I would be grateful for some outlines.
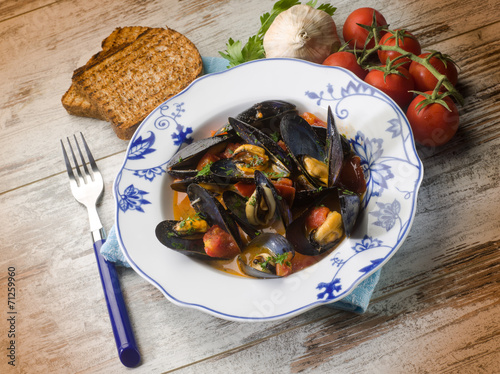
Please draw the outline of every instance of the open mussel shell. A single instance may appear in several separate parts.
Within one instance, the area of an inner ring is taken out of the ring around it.
[[[192,206],[198,214],[200,219],[206,221],[205,229],[212,226],[217,225],[223,230],[230,234],[240,249],[243,248],[243,243],[239,233],[239,229],[235,222],[227,213],[224,208],[210,192],[197,184],[190,184],[187,188],[187,193]],[[197,231],[197,228],[186,232],[181,232],[175,228],[181,221],[165,220],[158,224],[155,231],[157,237],[160,242],[169,248],[183,254],[207,259],[212,258],[205,253],[204,247],[203,236],[206,231]]]
[[[224,204],[245,233],[251,238],[261,233],[264,228],[271,227],[278,232],[282,232],[291,221],[292,217],[290,208],[285,200],[278,193],[272,182],[260,171],[256,171],[254,174],[255,189],[252,195],[248,199],[233,191],[225,191],[222,196]]]
[[[211,259],[204,250],[204,245],[202,235],[194,236],[196,235],[186,236],[178,234],[174,228],[178,223],[178,221],[170,220],[165,220],[158,224],[155,230],[156,237],[162,244],[171,249],[186,255],[204,259]]]
[[[235,191],[231,190],[225,190],[222,195],[223,202],[227,209],[227,211],[237,223],[246,235],[252,239],[260,234],[260,230],[250,224],[246,216],[246,204],[248,200],[246,198]]]
[[[306,120],[296,113],[286,113],[282,118],[280,125],[281,136],[288,150],[290,155],[295,162],[301,172],[307,179],[310,183],[316,187],[322,186],[315,178],[310,175],[303,163],[303,157],[308,156],[321,162],[325,162],[327,155],[324,148],[325,141],[319,137]]]
[[[291,221],[292,217],[290,208],[285,200],[278,193],[275,187],[269,178],[266,177],[265,174],[259,171],[255,171],[254,177],[256,188],[256,208],[260,207],[260,199],[265,199],[266,204],[268,205],[274,204],[275,208],[275,213],[282,223],[285,229]],[[249,210],[247,206],[247,217],[248,215],[248,209]],[[266,225],[269,223],[265,223]]]
[[[272,233],[264,233],[254,238],[247,246],[238,257],[238,263],[242,271],[246,274],[253,277],[266,279],[269,278],[279,278],[271,266],[263,266],[261,265],[269,256],[274,257],[287,253],[292,253],[292,259],[295,254],[293,247],[286,238],[281,235]],[[271,262],[270,260],[267,265]]]
[[[243,243],[239,233],[239,229],[235,222],[227,213],[222,205],[209,191],[197,184],[190,184],[187,189],[187,194],[192,206],[195,210],[197,212],[207,220],[210,226],[217,225],[232,236],[240,249],[243,248]]]
[[[210,166],[210,172],[213,176],[221,179],[222,180],[227,179],[231,180],[235,182],[242,181],[240,182],[251,183],[253,180],[253,175],[245,172],[239,168],[237,163],[233,159],[230,158],[226,159],[222,159],[215,162]]]
[[[231,185],[237,182],[239,179],[228,177],[222,177],[211,173],[206,175],[198,175],[177,180],[172,182],[170,186],[172,190],[179,192],[186,192],[189,185],[192,184],[199,184],[204,188],[210,191],[215,193],[219,193]]]
[[[334,187],[330,188],[326,188],[318,192],[314,196],[314,202],[287,227],[286,233],[286,237],[293,246],[296,251],[304,255],[313,256],[319,255],[327,251],[339,243],[343,237],[350,237],[354,228],[360,208],[360,200],[359,196],[348,191]],[[338,239],[322,245],[318,244],[306,230],[306,220],[313,209],[320,205],[324,205],[328,207],[333,211],[340,211],[342,222],[343,234]]]
[[[264,148],[273,159],[274,162],[279,165],[281,169],[291,172],[293,167],[293,161],[282,147],[279,146],[277,142],[263,132],[254,127],[253,127],[242,121],[234,118],[228,118],[229,122],[239,137],[240,137],[247,143]]]
[[[347,151],[350,147],[346,141],[340,134],[335,124],[335,119],[329,106],[328,111],[327,126],[326,131],[319,127],[311,126],[306,120],[296,113],[287,113],[283,115],[280,125],[281,136],[291,156],[305,179],[304,184],[316,187],[333,187],[343,165],[344,153],[344,149]],[[313,189],[308,186],[304,189]]]
[[[253,105],[236,116],[237,119],[249,125],[257,128],[269,135],[279,133],[279,128],[280,116],[284,113],[291,111],[297,111],[296,106],[293,104],[285,101],[277,100],[266,100]],[[236,133],[229,122],[227,124],[218,130],[215,134],[217,135],[225,133]]]
[[[223,151],[228,143],[236,137],[232,133],[223,135],[206,138],[195,141],[179,150],[169,161],[166,166],[167,172],[171,175],[178,178],[184,178],[196,176],[198,172],[197,167],[198,163],[205,154],[211,151],[214,153],[218,153]]]
[[[296,106],[293,104],[285,101],[277,100],[267,100],[256,104],[237,115],[236,119],[270,133],[274,133],[279,132],[279,128],[280,116],[284,113],[292,111],[296,112]]]

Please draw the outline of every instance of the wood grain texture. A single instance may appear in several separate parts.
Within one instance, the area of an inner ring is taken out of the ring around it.
[[[458,86],[466,101],[460,109],[460,130],[452,141],[437,149],[416,147],[425,167],[413,229],[401,248],[384,268],[368,312],[360,316],[321,307],[285,321],[245,324],[226,321],[169,303],[160,292],[130,269],[119,269],[123,291],[143,360],[136,373],[177,372],[181,373],[258,372],[299,373],[496,373],[500,359],[500,277],[500,214],[499,125],[500,73],[497,66],[500,55],[500,2],[493,0],[474,2],[418,0],[351,1],[343,0],[331,4],[338,8],[334,17],[340,36],[344,18],[357,7],[371,6],[381,11],[392,27],[406,27],[420,39],[424,49],[435,49],[451,55],[460,67]],[[104,226],[109,229],[114,221],[113,179],[121,165],[127,143],[117,139],[107,122],[68,116],[59,100],[69,86],[72,71],[86,62],[116,26],[170,26],[193,40],[203,56],[217,56],[230,36],[244,41],[259,28],[259,16],[272,8],[273,0],[232,1],[226,0],[129,0],[49,1],[5,1],[0,4],[0,225],[0,306],[7,298],[7,267],[17,267],[17,367],[9,366],[5,357],[0,357],[0,373],[112,373],[129,372],[118,361],[87,227],[85,210],[71,196],[61,156],[59,139],[83,130],[105,179],[106,193],[99,210]],[[0,308],[0,341],[3,352],[8,345],[6,308]]]

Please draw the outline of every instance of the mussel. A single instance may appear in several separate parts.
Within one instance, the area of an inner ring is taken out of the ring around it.
[[[239,229],[235,222],[227,213],[221,203],[216,200],[211,193],[199,185],[195,184],[190,184],[187,189],[187,193],[192,206],[197,213],[196,216],[179,221],[167,220],[159,223],[156,228],[156,236],[161,243],[170,248],[186,255],[193,255],[198,257],[207,258],[213,257],[206,253],[203,238],[208,231],[216,226],[218,231],[223,235],[228,235],[229,244],[233,245],[234,252],[239,252],[243,247],[243,243],[239,233]],[[230,256],[221,258],[232,258]]]
[[[297,112],[295,104],[280,100],[266,100],[253,105],[249,108],[238,114],[235,118],[253,127],[255,127],[264,132],[269,136],[279,133],[279,124],[282,113],[293,112]],[[216,134],[227,133],[233,133],[234,131],[231,124],[229,123],[216,132]]]
[[[182,178],[193,177],[200,173],[197,169],[198,164],[202,157],[209,153],[215,154],[223,151],[226,146],[230,141],[234,140],[235,136],[226,134],[202,139],[195,141],[181,149],[170,159],[166,166],[166,169],[169,174],[175,177]]]
[[[247,234],[252,238],[267,228],[272,227],[279,232],[283,232],[291,221],[292,217],[290,208],[285,200],[278,193],[270,179],[266,177],[263,173],[257,170],[254,174],[255,189],[252,195],[248,199],[231,190],[225,191],[222,196],[225,206],[233,215],[236,221]]]
[[[303,179],[299,182],[304,185],[304,189],[313,189],[323,187],[333,187],[341,169],[344,157],[342,138],[335,124],[333,115],[329,106],[328,111],[326,139],[318,137],[319,131],[315,131],[309,123],[299,115],[294,113],[288,113],[283,116],[280,125],[281,136],[291,156],[302,174]]]
[[[294,247],[296,251],[302,254],[312,256],[321,254],[329,250],[335,246],[341,241],[343,237],[350,237],[356,222],[360,207],[360,200],[358,195],[339,188],[334,187],[332,188],[326,188],[316,195],[315,201],[287,227],[286,233],[286,237]],[[310,220],[315,209],[326,209],[326,215],[324,220],[320,225],[310,227]]]
[[[272,179],[276,179],[290,176],[293,163],[284,150],[276,142],[260,131],[234,118],[229,118],[229,122],[239,137],[243,140],[244,144],[234,150],[232,157],[214,162],[209,169],[211,173],[222,178],[227,177],[235,178],[241,181],[252,181],[254,172],[257,170],[263,172]]]
[[[278,278],[288,274],[286,269],[291,269],[291,261],[295,254],[293,247],[288,240],[279,234],[269,233],[263,233],[254,238],[247,246],[238,257],[238,263],[242,271],[247,275],[258,278]]]

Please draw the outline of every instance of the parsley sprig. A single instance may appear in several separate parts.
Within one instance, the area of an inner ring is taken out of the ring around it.
[[[279,0],[274,5],[271,11],[263,14],[260,18],[261,26],[256,35],[250,37],[245,45],[240,41],[234,41],[231,37],[226,44],[226,50],[223,52],[219,52],[220,55],[229,61],[229,67],[233,67],[245,62],[263,58],[265,58],[265,53],[263,45],[264,36],[276,17],[282,12],[287,10],[293,6],[301,4],[301,2],[296,0]],[[316,7],[317,3],[317,0],[310,0],[305,4],[326,12],[332,17],[336,9],[329,4],[321,4]]]

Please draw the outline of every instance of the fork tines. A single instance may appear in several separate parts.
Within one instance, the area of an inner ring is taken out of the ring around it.
[[[86,141],[82,133],[80,133],[87,156],[88,161],[86,161],[77,139],[76,135],[73,135],[75,144],[79,154],[84,173],[83,174],[81,170],[76,156],[71,143],[69,137],[66,138],[72,158],[74,165],[78,178],[75,175],[69,158],[63,143],[62,139],[60,140],[62,148],[65,163],[70,180],[74,181],[79,186],[88,182],[87,179],[95,180],[94,174],[100,173],[88,146]],[[89,163],[92,170],[91,173],[87,166],[87,162]]]

